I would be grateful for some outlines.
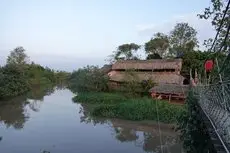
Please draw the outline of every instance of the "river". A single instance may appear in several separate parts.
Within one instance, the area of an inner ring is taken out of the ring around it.
[[[134,153],[157,152],[161,152],[161,148],[166,153],[182,153],[182,145],[176,132],[175,132],[168,126],[161,124],[161,130],[159,133],[158,124],[147,122],[136,122],[113,119],[90,119],[87,115],[88,106],[79,104],[73,103],[71,99],[74,95],[69,89],[56,88],[48,89],[50,90],[38,89],[26,95],[20,96],[7,101],[0,102],[0,152],[3,153]]]

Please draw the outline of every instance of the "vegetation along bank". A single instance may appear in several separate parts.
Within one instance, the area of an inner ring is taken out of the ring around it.
[[[74,97],[73,101],[86,104],[93,104],[90,113],[91,116],[103,117],[116,118],[131,120],[151,120],[158,121],[158,114],[159,116],[159,121],[166,123],[176,123],[178,118],[180,114],[185,112],[185,110],[184,106],[171,104],[166,101],[153,100],[152,98],[146,97],[137,97],[135,98],[127,97],[120,93],[113,93],[95,92],[91,92],[89,93],[79,93],[79,95]]]
[[[0,99],[7,98],[15,96],[20,95],[28,91],[32,88],[40,86],[47,86],[61,84],[66,82],[69,75],[69,73],[62,71],[56,71],[51,69],[29,61],[29,58],[25,52],[25,49],[22,47],[18,47],[11,51],[9,56],[7,58],[7,62],[5,66],[0,67]]]

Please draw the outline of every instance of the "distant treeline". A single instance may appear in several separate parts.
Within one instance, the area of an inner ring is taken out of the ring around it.
[[[7,58],[7,62],[5,66],[0,67],[0,99],[19,95],[25,93],[25,92],[30,90],[32,87],[37,86],[42,86],[46,85],[64,83],[66,82],[69,75],[69,73],[62,71],[56,71],[51,69],[47,67],[44,67],[40,65],[33,62],[29,62],[29,57],[26,55],[25,50],[23,47],[19,47],[15,48],[10,54]]]

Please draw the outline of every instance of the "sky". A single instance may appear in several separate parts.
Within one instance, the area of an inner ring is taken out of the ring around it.
[[[70,71],[88,65],[97,65],[101,66],[106,63],[105,59],[120,45],[126,43],[136,43],[142,45],[152,37],[154,33],[159,32],[169,33],[178,22],[187,22],[198,31],[198,39],[202,48],[203,40],[213,37],[215,33],[209,21],[205,20],[200,20],[197,16],[198,13],[202,13],[205,7],[210,6],[210,0],[143,0],[78,0],[0,0],[0,65],[4,65],[7,57],[12,49],[18,46],[23,46],[26,50],[27,55],[30,57],[30,61],[56,69]]]

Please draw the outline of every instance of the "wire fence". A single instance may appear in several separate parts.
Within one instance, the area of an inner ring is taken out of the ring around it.
[[[196,87],[193,89],[195,94],[198,98],[199,102],[198,100],[200,106],[212,123],[214,127],[215,131],[220,137],[221,141],[223,141],[224,145],[229,149],[230,143],[230,96],[230,82],[225,82],[227,83],[223,83],[213,84],[209,86],[205,85],[200,85]]]

